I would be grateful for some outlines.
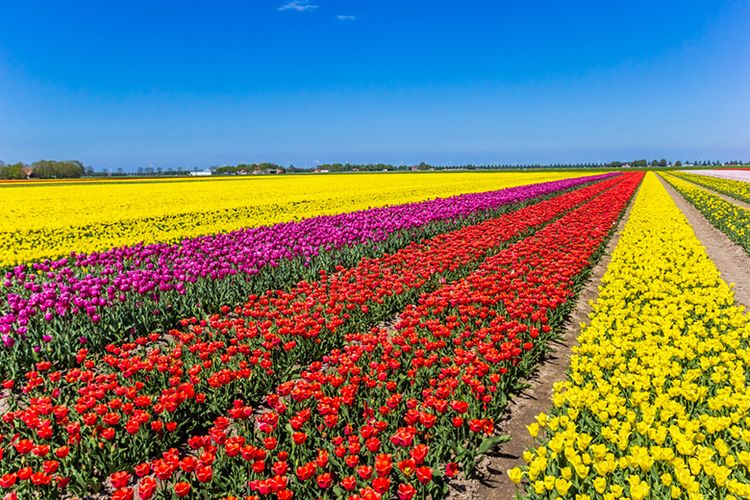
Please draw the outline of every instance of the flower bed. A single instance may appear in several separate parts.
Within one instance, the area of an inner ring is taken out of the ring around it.
[[[463,469],[470,470],[477,456],[505,438],[493,435],[495,417],[499,416],[515,383],[534,366],[562,321],[586,269],[595,261],[643,175],[630,173],[621,183],[528,237],[488,258],[470,276],[423,295],[416,305],[406,307],[393,331],[379,328],[346,336],[344,346],[307,365],[300,377],[282,384],[265,398],[265,408],[255,412],[245,401],[237,400],[226,414],[216,419],[209,431],[186,439],[191,451],[184,454],[173,448],[156,459],[111,475],[116,498],[128,498],[136,493],[142,498],[196,495],[214,498],[274,495],[278,498],[318,498],[323,497],[382,498],[442,497],[446,478]],[[137,487],[129,485],[137,477]]]
[[[572,498],[606,499],[635,498],[737,499],[749,497],[750,437],[750,394],[747,377],[750,359],[750,317],[742,307],[735,306],[732,290],[722,279],[688,223],[654,174],[648,174],[603,280],[603,285],[587,326],[583,329],[567,380],[553,394],[554,408],[529,428],[532,436],[538,436],[539,445],[523,454],[528,465],[510,472],[511,478],[523,483],[524,497],[533,499]]]
[[[750,171],[736,170],[718,170],[714,171],[696,171],[695,173],[679,172],[674,172],[670,174],[714,190],[734,198],[750,203]]]
[[[69,486],[79,494],[97,487],[110,471],[141,461],[174,445],[225,411],[237,394],[258,400],[275,386],[295,376],[306,365],[323,354],[341,346],[345,334],[366,329],[404,307],[422,293],[468,273],[503,244],[557,218],[594,196],[620,190],[625,178],[617,177],[522,209],[409,246],[393,254],[364,260],[356,267],[322,274],[318,281],[301,283],[289,291],[269,291],[236,308],[226,308],[207,322],[193,318],[183,321],[184,330],[164,335],[154,334],[129,343],[110,345],[105,356],[89,355],[85,348],[76,355],[79,367],[62,371],[48,361],[41,362],[21,379],[6,381],[5,387],[22,391],[4,402],[10,409],[5,413],[0,431],[4,436],[0,472],[18,476],[21,465],[43,470],[46,455],[38,457],[34,449],[64,450],[65,456],[58,463],[49,492],[73,478]],[[33,485],[21,480],[18,491],[28,491]]]
[[[698,209],[712,225],[724,233],[733,241],[741,246],[750,254],[750,211],[732,203],[702,188],[675,176],[667,174],[663,176],[684,198]]]
[[[223,305],[239,303],[252,293],[260,293],[269,288],[285,288],[324,269],[353,264],[366,256],[376,256],[430,236],[496,216],[505,207],[608,177],[604,175],[571,179],[484,193],[472,194],[305,220],[185,240],[178,244],[138,245],[16,267],[7,271],[3,277],[0,301],[0,333],[3,343],[0,349],[0,376],[25,368],[42,359],[73,362],[70,345],[83,342],[90,349],[99,350],[111,341],[134,338],[148,331],[172,328],[180,318],[216,312]]]

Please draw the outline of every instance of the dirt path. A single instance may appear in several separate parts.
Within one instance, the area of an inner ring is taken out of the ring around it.
[[[715,190],[711,188],[694,182],[688,179],[683,178],[679,176],[679,179],[689,182],[697,187],[704,189],[709,192],[735,205],[743,208],[750,211],[750,204],[743,201],[724,194]]]
[[[663,178],[659,177],[662,183],[690,223],[697,237],[705,248],[709,257],[714,263],[720,272],[723,279],[729,283],[734,283],[735,300],[737,304],[743,305],[750,310],[750,258],[743,248],[731,241],[724,233],[717,229],[691,204],[686,200],[671,186]],[[741,204],[735,200],[728,199],[734,203]]]
[[[507,470],[524,463],[522,453],[533,444],[526,427],[534,421],[537,414],[550,410],[552,403],[553,384],[564,379],[568,369],[572,348],[576,343],[576,339],[582,322],[586,321],[591,310],[591,303],[598,296],[601,279],[605,272],[625,224],[638,191],[636,191],[614,234],[607,245],[605,253],[591,270],[587,284],[580,294],[560,340],[553,344],[550,354],[540,364],[537,372],[532,379],[526,381],[530,386],[519,394],[512,396],[504,416],[498,425],[500,433],[510,435],[512,439],[506,443],[501,445],[484,457],[475,471],[476,478],[451,481],[448,500],[509,500],[515,498],[515,486],[507,477]]]

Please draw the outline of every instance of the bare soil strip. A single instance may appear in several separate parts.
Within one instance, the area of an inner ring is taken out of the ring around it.
[[[533,444],[526,426],[534,422],[537,415],[550,409],[552,405],[553,385],[557,382],[564,380],[569,366],[572,348],[576,343],[581,323],[586,321],[592,308],[591,304],[598,296],[602,278],[608,266],[622,231],[629,217],[631,208],[639,191],[637,189],[606,248],[605,253],[591,270],[587,284],[578,296],[576,305],[569,318],[560,339],[552,345],[550,353],[540,364],[532,379],[524,381],[529,385],[523,391],[510,397],[507,409],[498,425],[499,433],[511,436],[511,440],[499,446],[484,457],[478,466],[474,478],[452,480],[449,485],[450,489],[448,500],[507,500],[515,498],[516,486],[508,479],[507,470],[524,463],[522,453]]]
[[[724,233],[717,229],[691,204],[686,200],[671,186],[663,178],[659,177],[662,183],[690,223],[697,237],[706,250],[709,257],[720,271],[722,278],[729,283],[734,283],[735,302],[750,309],[750,258],[743,248],[731,241]],[[738,205],[742,202],[729,198],[724,198]]]
[[[685,178],[679,177],[682,180],[689,182],[697,187],[701,188],[723,199],[728,202],[745,209],[750,211],[750,204],[717,191],[709,187],[697,183]]]

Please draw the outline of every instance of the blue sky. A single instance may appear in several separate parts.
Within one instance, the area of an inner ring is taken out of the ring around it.
[[[629,158],[712,159],[750,158],[750,1],[440,1],[392,0],[228,1],[151,0],[65,1],[6,0],[0,3],[0,158],[6,162],[75,158],[99,168],[202,166],[249,161],[269,161],[308,166],[318,162],[473,163],[604,161]]]

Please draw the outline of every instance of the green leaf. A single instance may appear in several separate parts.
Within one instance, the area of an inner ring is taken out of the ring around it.
[[[508,435],[497,435],[499,436],[494,436],[484,439],[478,448],[477,451],[478,454],[483,454],[498,445],[507,442],[512,438]]]

